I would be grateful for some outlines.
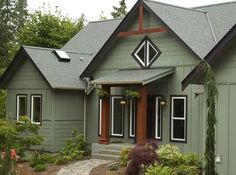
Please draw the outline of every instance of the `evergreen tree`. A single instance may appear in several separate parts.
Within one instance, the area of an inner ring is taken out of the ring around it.
[[[27,0],[1,0],[0,3],[0,54],[0,69],[2,68],[6,68],[11,60],[15,52],[15,47],[17,43],[16,37],[16,33],[20,30],[21,26],[23,25],[27,15],[27,9],[26,11],[27,5]]]
[[[207,133],[205,145],[206,145],[204,156],[205,156],[205,175],[219,175],[216,171],[215,160],[215,134],[216,116],[215,112],[216,108],[216,100],[218,95],[218,91],[216,85],[215,76],[214,78],[214,73],[211,68],[211,66],[205,61],[200,62],[200,67],[203,71],[204,79],[204,83],[207,89],[207,98],[206,102],[207,106]]]
[[[125,1],[126,0],[120,0],[119,5],[121,6],[117,7],[113,6],[114,11],[112,12],[111,13],[112,17],[115,18],[124,18],[126,16],[127,12],[126,10],[127,8]]]

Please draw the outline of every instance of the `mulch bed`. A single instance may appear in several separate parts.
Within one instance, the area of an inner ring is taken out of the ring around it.
[[[34,170],[30,167],[28,163],[17,163],[16,171],[16,175],[56,175],[56,173],[63,167],[67,165],[53,165],[55,164],[48,165],[48,167],[47,171],[41,172],[34,172]]]

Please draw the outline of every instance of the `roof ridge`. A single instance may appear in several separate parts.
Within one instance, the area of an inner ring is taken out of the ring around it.
[[[114,19],[110,19],[100,20],[91,21],[88,23],[95,23],[106,22],[110,21],[121,20],[125,18],[112,18]]]
[[[28,46],[28,45],[22,45],[23,48],[29,48],[29,49],[38,49],[38,50],[50,50],[51,51],[51,50],[57,50],[56,48],[38,47],[38,46]],[[59,49],[58,50],[59,50]]]
[[[236,3],[236,1],[234,0],[232,1],[224,2],[211,4],[199,6],[193,7],[191,8],[195,10],[199,8],[210,7],[218,6],[223,5],[229,4]]]
[[[79,54],[88,55],[92,56],[94,54],[92,53],[80,52],[67,50],[54,48],[39,47],[35,46],[28,46],[24,45],[21,47],[26,48],[32,49],[43,50],[52,51],[56,50],[60,50],[70,53]]]
[[[206,15],[207,21],[209,25],[212,35],[213,38],[215,43],[217,42],[214,30],[209,16],[207,11],[205,14]]]
[[[161,2],[153,0],[141,0],[145,2],[146,1],[158,4],[160,4],[168,6],[182,9],[191,11],[201,13],[206,13],[204,11],[191,8],[184,7],[171,4]]]

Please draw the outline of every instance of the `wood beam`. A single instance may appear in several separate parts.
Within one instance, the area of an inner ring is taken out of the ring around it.
[[[109,131],[110,125],[109,127],[110,123],[110,98],[103,98],[102,101],[102,109],[101,113],[102,111],[101,122],[101,135],[99,141],[100,144],[109,144]],[[110,86],[106,85],[104,85],[103,84],[102,89],[110,94]]]
[[[119,32],[117,36],[118,37],[125,37],[133,35],[141,35],[151,33],[157,33],[166,32],[166,29],[163,27],[159,27],[159,28],[144,29],[141,31],[138,30],[136,31]]]
[[[140,97],[137,101],[137,121],[136,134],[136,138],[137,144],[142,144],[146,141],[147,129],[147,93],[148,95],[146,86],[141,86],[139,90],[140,96]]]
[[[144,12],[143,7],[141,4],[139,7],[139,31],[142,31],[143,29],[143,18]]]

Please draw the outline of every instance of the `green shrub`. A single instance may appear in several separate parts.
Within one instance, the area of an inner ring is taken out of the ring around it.
[[[173,173],[173,171],[171,167],[158,165],[159,164],[155,164],[155,165],[149,167],[146,172],[145,175],[172,175]]]
[[[67,139],[65,147],[62,149],[61,154],[62,155],[67,159],[71,161],[72,160],[79,160],[86,156],[90,155],[90,151],[88,142],[85,140],[83,135],[78,132],[78,130],[74,129],[73,128],[72,134],[72,138]]]
[[[42,137],[38,135],[39,127],[40,126],[31,123],[29,118],[27,116],[23,116],[21,117],[20,118],[20,122],[15,122],[13,119],[12,121],[8,119],[0,119],[0,148],[4,147],[4,145],[6,145],[7,140],[9,137],[11,138],[10,147],[16,149],[17,154],[21,156],[25,155],[24,154],[24,151],[35,145],[39,145],[42,143],[43,139]]]
[[[70,161],[68,159],[62,156],[60,156],[56,158],[54,163],[57,165],[63,165],[68,163]]]
[[[157,151],[159,159],[160,164],[156,164],[152,166],[150,166],[146,172],[146,175],[154,175],[156,174],[161,175],[165,175],[169,173],[169,175],[197,175],[201,174],[202,169],[202,165],[200,160],[197,154],[195,153],[186,153],[188,154],[181,153],[178,147],[173,145],[163,145],[165,146],[161,146],[159,150]]]
[[[36,164],[38,165],[34,166],[34,171],[36,172],[40,172],[48,170],[47,169],[47,165],[45,164]]]
[[[131,148],[122,148],[121,150],[119,162],[120,166],[127,166],[128,160],[128,156],[130,149]]]
[[[56,158],[54,158],[56,157],[51,154],[43,154],[39,157],[47,163],[54,163]]]

